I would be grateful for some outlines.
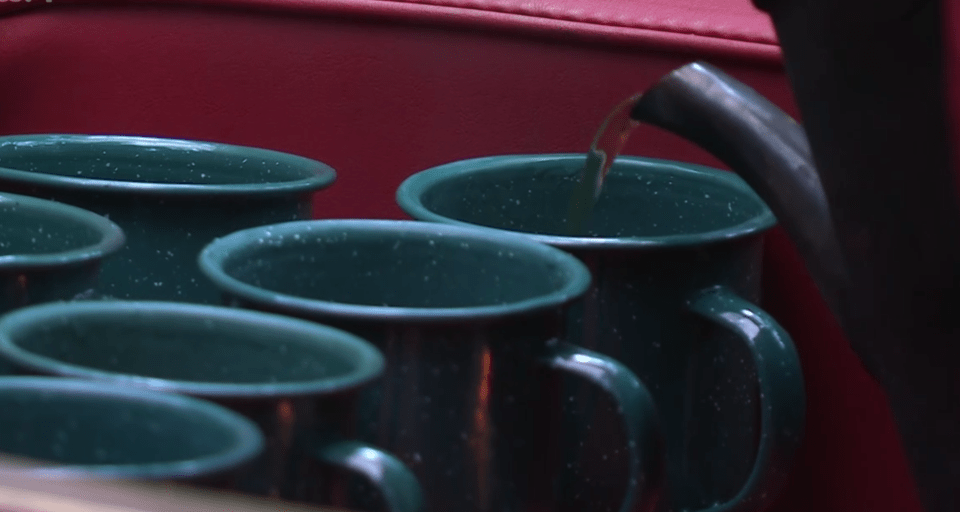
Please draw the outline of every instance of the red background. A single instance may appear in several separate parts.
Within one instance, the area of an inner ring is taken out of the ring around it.
[[[58,132],[140,134],[212,140],[287,151],[322,160],[338,170],[337,184],[316,196],[316,216],[403,218],[393,199],[394,189],[411,173],[448,161],[490,154],[584,151],[602,117],[621,99],[646,87],[667,71],[694,59],[710,60],[796,115],[769,20],[746,0],[434,0],[427,2],[376,0],[224,0],[136,3],[55,1],[47,4],[0,3],[0,86],[0,134]],[[808,400],[806,437],[789,484],[774,511],[920,511],[885,398],[848,348],[789,242],[778,229],[770,238],[765,274],[765,306],[793,335],[804,366]],[[630,141],[626,153],[721,165],[711,156],[669,134],[644,127]],[[959,38],[950,33],[953,108],[960,120]],[[957,0],[949,0],[950,20],[960,19]]]

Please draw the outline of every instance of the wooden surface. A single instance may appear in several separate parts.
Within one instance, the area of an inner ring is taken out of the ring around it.
[[[0,461],[0,512],[345,512],[340,509],[316,508],[274,500],[249,497],[235,494],[204,490],[176,484],[109,481],[58,480],[33,478],[17,472],[17,467],[22,467],[25,462],[3,457]]]

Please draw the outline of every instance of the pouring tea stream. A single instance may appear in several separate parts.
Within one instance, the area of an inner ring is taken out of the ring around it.
[[[642,95],[637,94],[621,102],[609,113],[596,134],[587,155],[580,179],[573,192],[568,215],[568,223],[571,235],[576,236],[583,233],[585,225],[602,190],[604,179],[621,151],[633,129],[641,123],[630,117],[632,110]]]

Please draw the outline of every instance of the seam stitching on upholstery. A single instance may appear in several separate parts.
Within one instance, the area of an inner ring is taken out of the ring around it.
[[[681,30],[663,23],[619,20],[614,18],[604,19],[598,16],[588,17],[578,17],[562,13],[553,13],[531,9],[524,10],[518,6],[514,9],[507,9],[500,5],[488,4],[481,6],[466,2],[454,4],[427,0],[377,0],[380,1],[407,4],[417,4],[441,7],[449,7],[482,12],[493,12],[537,18],[551,19],[595,25],[666,32],[684,35],[692,35],[717,39],[779,46],[777,42],[764,37],[750,36],[744,34],[726,33],[716,29],[706,30],[701,32],[691,29]],[[476,4],[481,2],[472,2]]]

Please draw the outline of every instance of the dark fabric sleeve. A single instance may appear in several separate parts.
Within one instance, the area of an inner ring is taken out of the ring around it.
[[[930,512],[960,511],[960,403],[960,212],[952,150],[944,50],[944,22],[941,2],[929,0],[754,0],[756,5],[772,15],[788,73],[832,213],[836,229],[850,274],[848,291],[840,298],[842,323],[854,350],[887,392],[926,509]]]

